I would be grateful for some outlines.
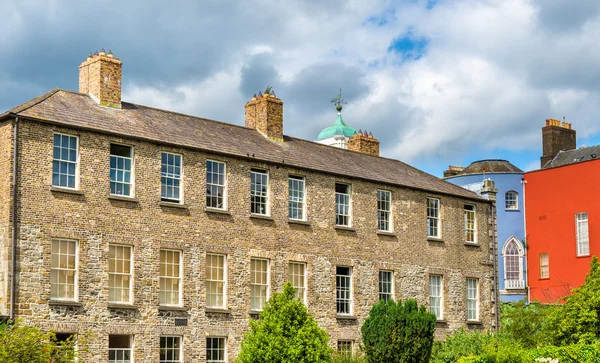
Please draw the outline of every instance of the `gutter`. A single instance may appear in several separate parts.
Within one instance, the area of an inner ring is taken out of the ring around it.
[[[11,257],[12,261],[12,267],[10,295],[10,312],[9,319],[14,322],[16,296],[15,292],[16,280],[16,254],[17,250],[16,246],[17,234],[17,200],[18,192],[17,194],[18,168],[18,132],[19,118],[17,115],[14,120],[13,134],[13,157],[12,196],[12,204],[11,208],[12,220],[12,226],[11,231],[12,235],[11,239],[12,249],[12,253]]]

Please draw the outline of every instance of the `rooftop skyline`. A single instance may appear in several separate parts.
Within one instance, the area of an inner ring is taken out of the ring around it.
[[[78,90],[78,67],[90,51],[110,48],[123,62],[123,100],[240,125],[244,123],[244,103],[269,84],[284,102],[284,134],[314,141],[321,130],[333,124],[338,114],[330,101],[343,89],[345,123],[357,129],[367,129],[381,141],[381,155],[401,160],[439,177],[449,165],[469,165],[472,161],[489,158],[507,160],[525,171],[539,168],[541,149],[541,130],[546,118],[564,119],[572,124],[578,135],[578,146],[600,144],[600,125],[595,118],[600,108],[597,65],[600,60],[596,40],[600,25],[600,2],[580,0],[576,6],[565,0],[539,1],[328,1],[179,2],[169,9],[159,2],[107,2],[102,7],[57,0],[43,5],[13,1],[4,4],[7,16],[0,29],[0,113],[54,88]]]

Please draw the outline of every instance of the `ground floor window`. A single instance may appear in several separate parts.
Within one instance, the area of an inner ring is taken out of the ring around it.
[[[206,363],[222,363],[226,362],[226,338],[222,337],[207,337],[206,352]]]
[[[338,340],[337,345],[337,351],[339,355],[349,358],[353,356],[353,341],[349,340]]]
[[[129,363],[133,361],[133,354],[132,345],[133,337],[129,335],[109,335],[109,363]]]
[[[160,363],[177,363],[182,362],[182,349],[181,351],[182,343],[182,337],[176,336],[161,336],[160,339]]]

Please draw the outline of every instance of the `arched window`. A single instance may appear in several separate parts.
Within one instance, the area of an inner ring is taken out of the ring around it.
[[[507,191],[505,195],[505,208],[508,209],[518,209],[518,193],[514,191]]]
[[[523,275],[523,254],[524,256],[523,248],[520,242],[513,236],[507,242],[504,246],[503,252],[504,260],[504,278],[505,280],[504,289],[522,289],[525,287]]]

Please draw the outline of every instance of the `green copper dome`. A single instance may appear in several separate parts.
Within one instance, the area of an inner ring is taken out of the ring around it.
[[[334,124],[322,130],[317,137],[317,141],[325,139],[330,138],[337,135],[343,135],[347,137],[352,137],[357,131],[356,129],[345,124],[342,118],[341,113],[338,113],[338,116]]]

